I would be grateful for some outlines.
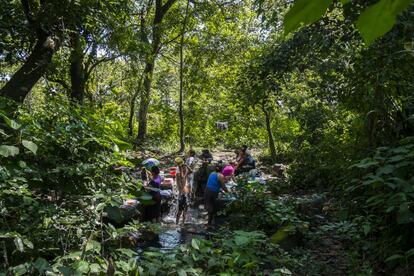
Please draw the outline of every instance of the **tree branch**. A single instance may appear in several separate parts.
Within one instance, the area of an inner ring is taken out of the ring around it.
[[[176,1],[177,0],[168,0],[161,8],[162,14],[165,14],[171,7]]]
[[[23,10],[27,20],[31,26],[31,27],[36,28],[36,21],[31,13],[30,9],[30,5],[28,1],[29,0],[21,0],[21,3],[23,7]]]
[[[85,68],[86,73],[85,74],[85,80],[88,80],[90,75],[95,68],[100,64],[102,63],[111,61],[116,59],[117,58],[122,56],[122,54],[118,54],[108,58],[103,58],[98,60],[89,67],[91,68]]]
[[[65,81],[61,79],[52,78],[52,77],[47,76],[45,77],[48,81],[60,84],[64,89],[68,90],[70,89],[69,84]]]
[[[162,45],[168,45],[168,44],[173,42],[182,36],[181,32],[180,34],[179,34],[173,38],[165,42],[162,42],[160,47],[161,49]]]

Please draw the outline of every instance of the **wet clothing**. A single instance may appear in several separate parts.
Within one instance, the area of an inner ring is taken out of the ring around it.
[[[187,198],[186,198],[185,194],[181,194],[183,195],[179,196],[178,201],[178,211],[187,211],[188,206],[187,202]]]
[[[219,192],[215,192],[207,188],[206,189],[204,195],[205,205],[205,209],[206,209],[208,213],[212,214],[216,212],[217,207],[217,200]]]
[[[143,220],[146,221],[151,221],[152,219],[156,219],[160,217],[161,213],[161,196],[160,191],[152,191],[152,190],[148,192],[151,194],[154,203],[151,205],[144,206],[143,215]],[[148,186],[150,187],[159,189],[161,184],[161,177],[157,176],[149,182]]]
[[[217,200],[219,192],[221,188],[221,183],[219,177],[220,174],[216,172],[212,172],[209,176],[206,187],[204,197],[205,203],[205,207],[210,216],[214,215],[217,209]]]
[[[185,185],[185,179],[184,175],[185,173],[185,169],[184,165],[181,165],[176,167],[176,181],[178,190],[180,193],[180,187]]]
[[[187,183],[190,189],[191,193],[193,193],[194,179],[194,173],[196,162],[195,158],[191,156],[186,159],[187,175]]]
[[[219,174],[216,172],[212,172],[209,177],[207,182],[206,189],[209,189],[210,191],[217,192],[217,193],[220,191],[221,185],[219,178]]]

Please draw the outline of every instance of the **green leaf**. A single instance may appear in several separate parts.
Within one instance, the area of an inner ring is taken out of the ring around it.
[[[316,21],[322,17],[332,2],[332,0],[296,0],[292,8],[288,11],[284,19],[284,30],[286,35],[292,32],[297,30],[302,25],[307,25],[312,23]]]
[[[5,145],[1,145],[0,148],[0,155],[4,156],[5,157],[14,156],[18,154],[19,154],[19,148],[18,148],[14,146]]]
[[[101,211],[105,208],[106,204],[107,203],[101,202],[103,203],[99,203],[96,207],[96,212],[100,212]]]
[[[408,7],[412,0],[381,0],[373,5],[367,8],[360,16],[356,23],[357,28],[367,45],[369,45],[377,38],[383,35],[392,29],[396,21],[397,15],[403,11]]]
[[[98,276],[100,272],[106,272],[99,264],[95,263],[94,263],[90,265],[90,273],[94,274],[98,274]]]
[[[242,266],[242,268],[247,269],[251,269],[256,267],[256,261],[251,261],[253,262],[246,263],[246,264]]]
[[[369,224],[364,224],[363,227],[364,234],[366,237],[371,230],[371,225]]]
[[[38,147],[36,144],[30,141],[24,140],[22,140],[22,143],[24,147],[28,149],[35,154],[37,153]]]
[[[13,275],[18,276],[23,275],[27,275],[29,271],[29,267],[27,263],[25,263],[20,265],[19,265],[12,268],[13,272]]]
[[[0,116],[3,117],[4,120],[9,127],[16,130],[20,128],[22,126],[19,124],[15,121],[9,118],[5,115],[2,113],[0,113]]]
[[[10,136],[6,134],[3,129],[0,129],[0,134],[6,137]]]
[[[405,209],[406,210],[400,210],[397,215],[397,223],[400,224],[405,224],[409,223],[414,222],[414,213],[409,210]]]
[[[273,271],[280,274],[275,274],[278,275],[292,275],[292,273],[289,269],[285,268],[280,268],[276,269]]]
[[[29,240],[25,238],[24,240],[23,238],[23,244],[30,249],[33,249],[34,247],[33,243]]]
[[[283,227],[279,229],[276,233],[272,235],[271,240],[272,243],[278,243],[286,238],[289,234],[295,230],[295,228],[293,225],[289,225],[284,227]]]
[[[180,268],[177,272],[178,275],[181,276],[187,276],[187,274],[185,270],[181,269]]]
[[[85,273],[85,274],[89,272],[90,268],[89,267],[89,263],[85,261],[81,260],[76,262],[72,265],[73,269],[74,269],[79,272],[84,273]]]
[[[24,247],[22,239],[19,237],[18,237],[14,239],[14,242],[16,247],[20,252],[24,252]]]
[[[399,254],[394,254],[396,255],[393,255],[389,257],[384,261],[387,262],[403,259],[405,257]]]
[[[94,240],[91,240],[87,242],[85,249],[86,251],[90,251],[98,253],[100,253],[101,249],[101,244],[98,242]]]
[[[200,241],[196,239],[192,239],[192,240],[191,244],[194,249],[200,250],[199,246],[200,242]]]
[[[118,223],[121,223],[123,219],[123,217],[120,208],[115,206],[107,206],[106,205],[105,210],[107,213],[109,218],[113,220]]]
[[[163,255],[163,254],[159,252],[149,251],[148,252],[144,252],[145,255],[149,257],[162,257]]]
[[[250,241],[249,237],[241,235],[241,236],[239,235],[237,236],[235,236],[235,243],[240,246],[240,245],[244,245],[249,243]]]
[[[372,166],[378,165],[379,163],[380,162],[373,160],[369,159],[366,159],[362,160],[358,163],[357,163],[349,167],[351,168],[355,167],[360,168],[364,168],[362,169],[368,168]]]
[[[43,275],[45,271],[49,270],[50,268],[49,264],[45,259],[41,258],[37,258],[35,262],[33,264],[34,268],[38,271],[40,275]]]
[[[408,258],[412,256],[414,256],[414,248],[411,248],[411,249],[405,252],[405,257]]]
[[[59,267],[58,270],[65,276],[69,276],[76,275],[75,270],[69,267]]]
[[[118,139],[114,137],[111,138],[111,140],[115,143],[115,147],[116,145],[117,147],[119,149],[114,151],[124,150],[132,148],[132,145],[122,140]]]
[[[134,251],[130,249],[124,248],[118,248],[120,249],[116,249],[116,251],[121,253],[122,254],[127,256],[131,258],[137,255],[138,254]]]

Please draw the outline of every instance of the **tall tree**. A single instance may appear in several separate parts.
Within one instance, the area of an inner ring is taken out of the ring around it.
[[[141,96],[140,106],[138,116],[138,132],[136,140],[136,145],[141,145],[145,140],[147,132],[147,122],[148,108],[150,101],[151,89],[155,64],[161,45],[161,41],[163,33],[163,27],[162,25],[164,17],[177,0],[168,0],[164,5],[161,0],[155,0],[155,11],[151,27],[152,31],[152,36],[151,43],[147,34],[145,31],[143,40],[151,44],[151,48],[146,57],[145,68],[143,74],[143,90]],[[145,18],[141,18],[141,24],[144,24],[143,29],[146,30],[145,23],[146,25]],[[153,1],[149,0],[147,9],[151,9]]]
[[[179,135],[180,147],[179,152],[183,152],[185,150],[184,133],[184,124],[183,103],[183,81],[184,59],[183,55],[184,56],[183,52],[184,44],[184,39],[187,25],[188,17],[189,10],[190,0],[188,0],[186,5],[185,14],[184,20],[182,26],[180,42],[180,83],[179,104],[179,112],[180,126]]]
[[[28,25],[28,31],[35,33],[35,43],[29,55],[23,64],[3,87],[0,91],[0,95],[8,97],[18,102],[22,102],[32,88],[44,74],[48,66],[51,62],[52,57],[60,45],[60,38],[62,34],[56,31],[56,28],[59,23],[55,8],[56,2],[46,3],[46,1],[40,1],[38,6],[28,0],[20,0],[21,6]],[[22,21],[20,24],[24,24]]]

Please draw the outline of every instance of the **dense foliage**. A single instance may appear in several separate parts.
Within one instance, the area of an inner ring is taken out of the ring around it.
[[[414,224],[414,84],[413,5],[411,0],[346,1],[300,0],[187,1],[181,0],[123,1],[71,0],[13,0],[0,2],[0,274],[108,274],[241,274],[274,273],[278,275],[330,273],[304,263],[316,261],[309,252],[295,253],[290,247],[302,247],[304,239],[312,242],[329,237],[342,241],[354,261],[355,273],[410,273],[414,256],[413,228]],[[148,195],[141,191],[139,182],[128,171],[139,163],[138,151],[165,152],[182,151],[184,145],[196,148],[233,148],[245,144],[261,153],[262,169],[270,172],[274,163],[287,164],[286,178],[272,179],[265,185],[240,180],[235,199],[222,214],[226,219],[225,230],[207,240],[197,240],[167,253],[149,251],[138,257],[128,244],[130,234],[156,231],[157,226],[136,221],[125,225],[119,207],[123,199],[136,198],[143,204],[149,201]],[[323,193],[323,199],[296,200],[306,193]],[[324,207],[308,208],[306,204],[318,204],[325,200]],[[217,122],[227,122],[228,128],[217,128]],[[123,172],[118,167],[130,168]]]

